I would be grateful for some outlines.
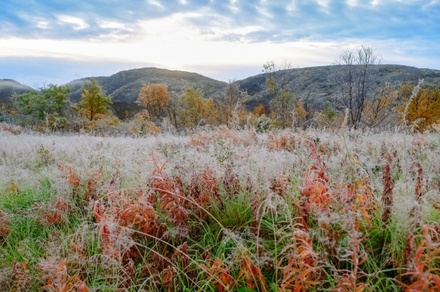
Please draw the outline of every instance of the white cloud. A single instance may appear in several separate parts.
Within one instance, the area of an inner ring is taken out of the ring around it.
[[[119,22],[102,20],[98,22],[99,27],[104,31],[97,37],[91,39],[97,41],[113,41],[111,40],[118,41],[127,40],[135,35],[135,31],[133,27],[131,27],[127,24]]]
[[[229,28],[227,27],[221,30],[221,34],[222,33],[225,35],[233,34],[244,35],[255,32],[262,31],[265,29],[261,26],[259,25],[249,25],[247,26],[239,27],[235,27]],[[217,28],[220,32],[221,27]]]
[[[147,3],[158,8],[162,9],[163,7],[163,5],[159,2],[161,1],[155,0],[147,0]]]
[[[329,0],[317,0],[317,4],[322,8],[325,10],[327,10],[329,5]]]
[[[101,28],[108,29],[126,29],[126,24],[118,22],[112,21],[107,21],[103,20],[105,21],[99,21],[99,25]]]
[[[266,0],[261,0],[259,4],[256,7],[257,12],[262,16],[266,18],[273,18],[274,16],[268,9],[268,4]]]
[[[33,26],[40,29],[47,29],[51,28],[51,24],[49,20],[43,17],[38,17],[31,15],[33,14],[22,13],[24,12],[19,12],[18,14],[19,18],[28,22]]]
[[[240,7],[239,7],[237,2],[239,1],[235,0],[229,0],[229,4],[228,7],[231,11],[232,13],[237,14],[240,12]]]
[[[318,7],[320,11],[329,15],[330,13],[331,6],[330,5],[329,0],[317,0]]]
[[[46,29],[50,28],[50,23],[47,21],[43,20],[39,20],[38,22],[37,20],[36,27],[37,27],[41,29]]]
[[[432,0],[430,1],[429,2],[429,3],[424,4],[422,7],[423,10],[428,10],[436,7],[438,10],[440,7],[439,8],[440,2],[440,0]]]
[[[82,19],[77,17],[66,15],[59,15],[57,18],[59,22],[60,22],[73,25],[73,29],[78,30],[82,30],[87,28],[90,26]]]
[[[358,1],[356,0],[346,0],[346,4],[351,7],[356,7],[358,5]]]

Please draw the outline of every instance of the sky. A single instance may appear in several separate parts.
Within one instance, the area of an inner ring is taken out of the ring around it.
[[[222,81],[238,80],[261,73],[265,63],[274,62],[278,68],[299,68],[334,64],[344,50],[356,50],[363,46],[371,48],[379,55],[382,64],[399,64],[423,68],[440,69],[440,0],[211,0],[0,0],[0,79],[13,79],[36,89],[51,84],[63,84],[76,79],[94,76],[109,76],[123,70],[146,67],[153,67],[194,72]]]

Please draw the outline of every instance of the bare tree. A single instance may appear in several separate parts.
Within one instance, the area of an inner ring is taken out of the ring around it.
[[[373,98],[376,93],[375,92],[377,73],[376,75],[377,70],[374,70],[374,65],[380,64],[380,60],[378,56],[372,48],[362,46],[358,51],[347,50],[342,53],[336,63],[334,75],[333,75],[336,87],[340,94],[338,102],[349,111],[349,124],[355,128],[359,127],[365,111],[366,101]]]

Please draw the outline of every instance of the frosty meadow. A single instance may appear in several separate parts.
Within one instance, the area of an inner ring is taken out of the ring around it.
[[[0,132],[0,286],[9,291],[185,291],[403,291],[434,291],[440,289],[439,267],[440,243],[440,138],[438,133],[410,134],[390,132],[362,133],[345,129],[332,132],[310,129],[305,131],[288,129],[264,133],[247,130],[236,131],[224,127],[210,131],[199,131],[187,136],[163,134],[144,138],[40,135],[23,133],[16,135],[4,131]]]

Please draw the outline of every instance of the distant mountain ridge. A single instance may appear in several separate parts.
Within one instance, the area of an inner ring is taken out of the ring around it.
[[[103,88],[104,92],[112,98],[115,111],[119,117],[124,117],[124,111],[136,111],[140,108],[136,103],[139,91],[143,84],[161,83],[167,85],[172,95],[181,95],[185,88],[191,87],[203,90],[206,97],[219,98],[224,94],[228,84],[222,81],[215,80],[199,74],[183,71],[178,71],[156,68],[140,68],[121,71],[110,76],[88,77],[72,81],[66,84],[72,88],[70,97],[73,102],[80,101],[81,87],[92,78],[95,78]],[[334,100],[338,95],[332,80],[332,73],[340,68],[335,65],[280,70],[273,73],[277,84],[282,88],[293,92],[296,97],[306,99],[314,105],[319,106],[326,100]],[[424,69],[401,65],[375,65],[372,69],[376,71],[378,77],[377,88],[381,88],[385,83],[389,83],[396,89],[402,82],[411,82],[415,83],[420,79],[424,79],[426,85],[433,85],[440,86],[440,70]],[[268,104],[270,99],[266,86],[267,73],[263,73],[234,82],[249,94],[249,98],[246,102],[247,109],[251,109],[259,103]],[[0,103],[10,102],[10,96],[15,93],[21,94],[33,88],[9,79],[0,79]]]
[[[166,84],[171,94],[181,94],[185,88],[192,87],[203,90],[206,96],[216,97],[228,84],[224,82],[215,80],[196,73],[156,68],[142,68],[122,71],[107,77],[95,77],[107,95],[111,96],[114,101],[135,102],[137,99],[139,91],[143,84],[152,84],[159,83]],[[71,99],[76,100],[80,100],[81,88],[84,83],[91,79],[90,77],[70,82],[66,84],[72,87]]]

